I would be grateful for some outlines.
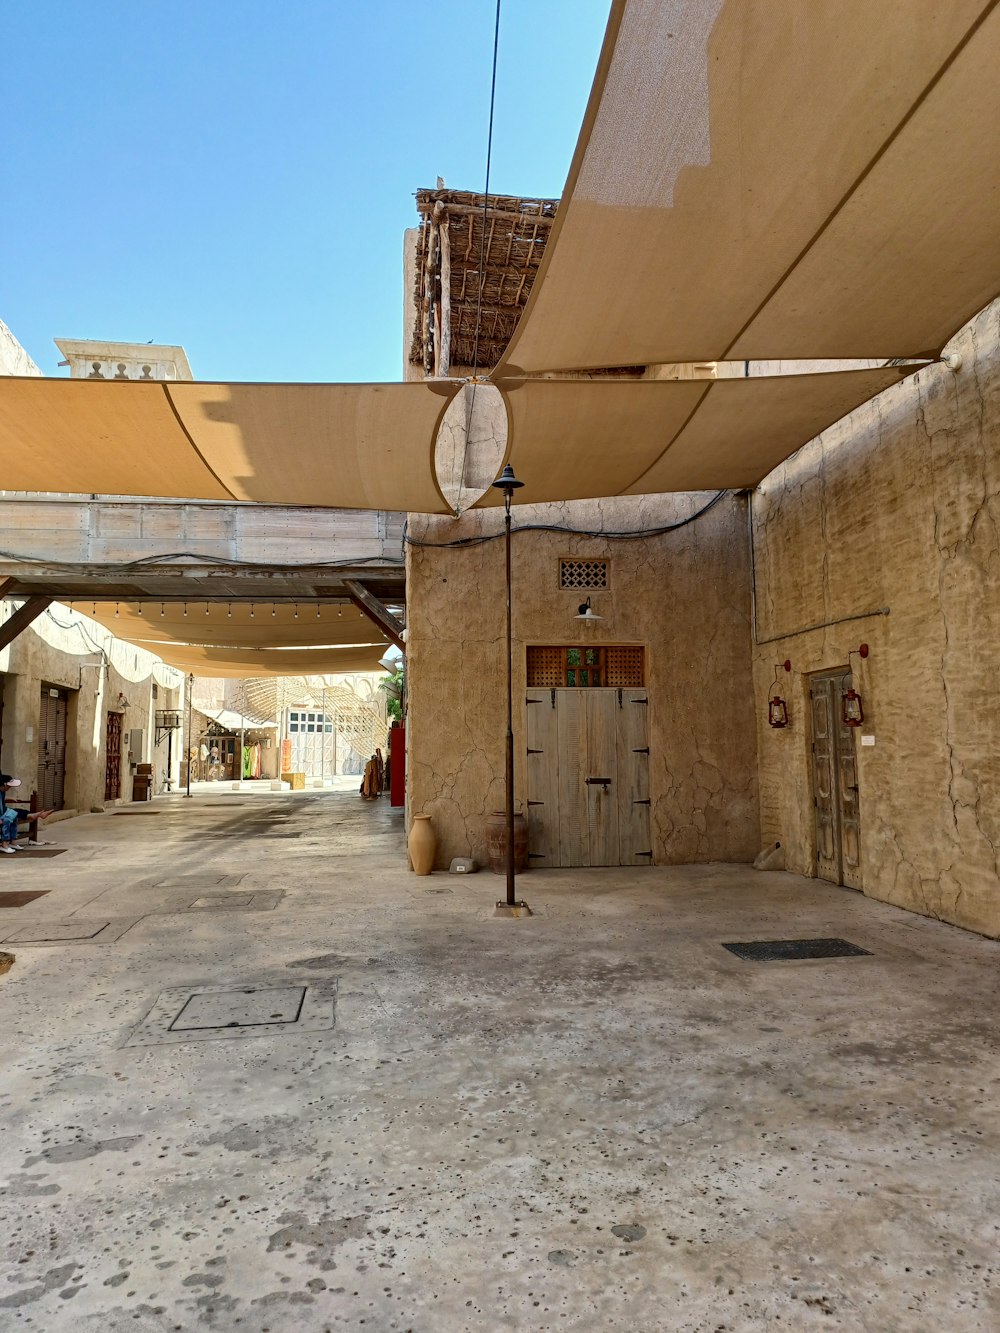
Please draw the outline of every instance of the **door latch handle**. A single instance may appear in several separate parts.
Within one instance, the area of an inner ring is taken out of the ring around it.
[[[612,781],[610,777],[589,777],[585,780],[587,785],[601,785],[606,788],[610,785]]]

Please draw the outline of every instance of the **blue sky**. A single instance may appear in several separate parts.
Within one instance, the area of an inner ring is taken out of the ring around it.
[[[0,151],[5,256],[0,275],[0,316],[47,374],[59,374],[53,336],[183,344],[199,379],[388,381],[400,378],[402,359],[402,232],[415,223],[412,192],[442,176],[451,187],[480,190],[484,179],[494,0],[442,0],[423,6],[397,0],[286,0],[176,0],[172,5],[113,1],[98,7],[58,2],[6,7],[2,63],[6,127]],[[610,0],[503,0],[491,189],[503,193],[558,196],[562,190],[599,53]]]

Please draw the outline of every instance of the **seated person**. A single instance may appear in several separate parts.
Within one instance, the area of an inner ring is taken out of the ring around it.
[[[11,789],[19,788],[22,784],[20,780],[9,775],[0,773],[0,852],[12,853],[19,849],[16,843],[17,836],[18,820],[25,817],[28,821],[42,819],[53,813],[52,809],[32,812],[18,808],[8,800],[8,794]]]

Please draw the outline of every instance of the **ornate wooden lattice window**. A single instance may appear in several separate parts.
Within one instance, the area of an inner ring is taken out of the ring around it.
[[[609,561],[605,558],[561,558],[559,562],[559,588],[564,589],[589,590],[609,588]]]
[[[632,646],[589,646],[580,644],[560,646],[532,646],[527,649],[527,687],[558,688],[633,687],[644,685],[644,648]]]

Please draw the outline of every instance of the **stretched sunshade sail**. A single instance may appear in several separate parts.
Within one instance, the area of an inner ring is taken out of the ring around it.
[[[683,5],[656,0],[616,0],[569,179],[533,290],[501,367],[526,372],[728,359],[885,359],[937,353],[955,331],[1000,292],[997,225],[1000,179],[996,127],[1000,120],[1000,12],[996,0],[814,0],[705,0]]]
[[[433,475],[432,454],[437,421],[459,385],[393,384],[255,384],[177,383],[0,377],[0,448],[18,459],[18,484],[21,489],[200,499],[240,499],[279,504],[424,512],[448,512]]]
[[[525,486],[513,493],[515,504],[674,491],[740,488],[757,484],[773,468],[826,427],[914,370],[912,366],[816,374],[691,381],[531,380],[503,386],[509,412],[509,460]],[[478,503],[482,505],[503,503],[500,492],[491,488]]]
[[[380,670],[379,660],[385,651],[385,645],[304,650],[215,649],[181,644],[145,643],[132,639],[135,643],[160,657],[171,666],[199,677],[233,677],[238,678],[337,674]]]
[[[94,611],[84,602],[79,607],[122,640],[140,640],[154,652],[153,644],[178,643],[223,648],[299,648],[378,644],[383,653],[389,642],[374,623],[351,605],[268,603],[190,602],[186,604],[163,603],[153,600],[140,603],[99,604]]]

